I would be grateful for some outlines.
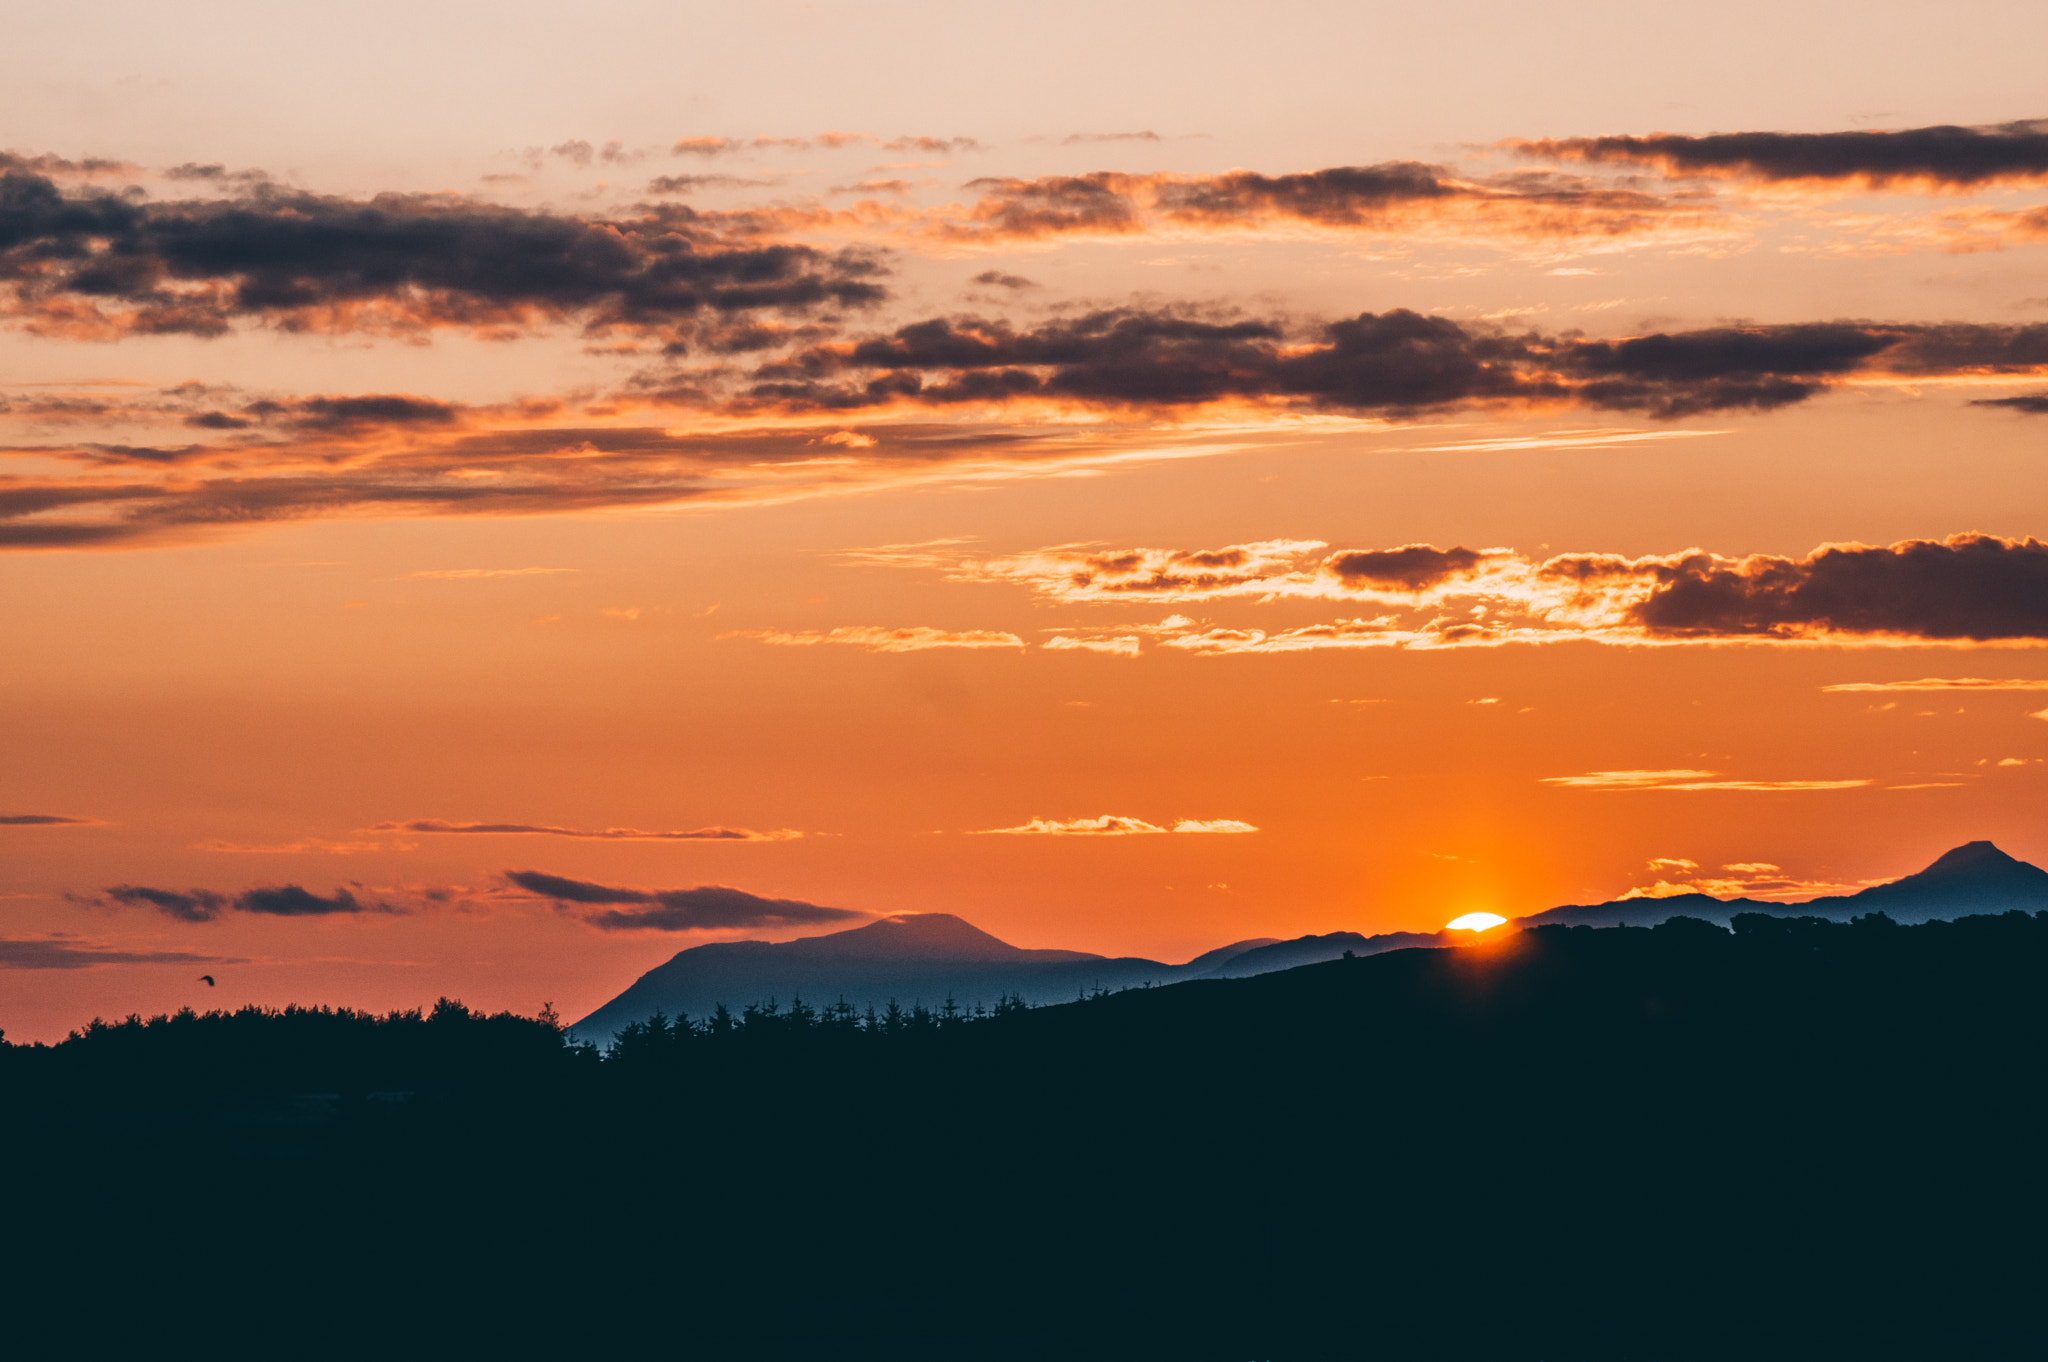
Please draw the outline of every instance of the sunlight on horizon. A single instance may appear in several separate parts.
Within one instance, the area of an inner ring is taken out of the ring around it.
[[[1461,916],[1446,924],[1445,930],[1471,931],[1477,934],[1506,923],[1507,919],[1497,914],[1486,912],[1472,912]]]

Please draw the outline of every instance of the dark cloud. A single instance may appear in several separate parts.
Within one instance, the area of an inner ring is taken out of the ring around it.
[[[1160,201],[1169,217],[1203,222],[1241,218],[1261,212],[1332,224],[1356,225],[1390,204],[1449,197],[1461,191],[1446,182],[1447,169],[1410,161],[1363,167],[1339,167],[1301,174],[1270,176],[1243,171],[1161,186]]]
[[[1458,546],[1444,551],[1428,545],[1410,545],[1393,549],[1338,552],[1325,561],[1325,569],[1347,584],[1420,591],[1470,572],[1490,556],[1484,553]]]
[[[1236,398],[1278,400],[1340,410],[1406,412],[1476,402],[1572,403],[1669,419],[1719,410],[1768,410],[1809,399],[1850,373],[1866,371],[1914,375],[2027,371],[2048,366],[2048,326],[1820,324],[1716,328],[1606,341],[1503,331],[1400,310],[1336,321],[1305,341],[1292,339],[1279,321],[1217,321],[1137,309],[1113,309],[1019,329],[1004,321],[967,317],[925,321],[848,346],[820,347],[759,367],[753,397],[791,406],[843,409],[906,401],[936,405],[1017,397],[1058,398],[1110,405],[1179,406]]]
[[[588,327],[673,328],[692,319],[760,310],[802,312],[872,303],[882,296],[872,255],[737,238],[721,223],[682,207],[651,207],[635,218],[600,221],[427,196],[386,195],[363,201],[259,187],[231,198],[151,203],[102,191],[67,195],[46,177],[12,171],[0,177],[0,281],[14,293],[12,310],[33,329],[59,335],[222,334],[238,319],[260,320],[289,329],[413,328],[436,325],[502,326],[578,318]]]
[[[200,888],[181,892],[141,886],[121,885],[104,890],[104,898],[124,905],[149,907],[169,917],[186,922],[212,921],[228,910],[264,916],[301,917],[394,912],[388,904],[362,900],[346,888],[337,889],[332,896],[321,897],[297,885],[252,888],[232,898]]]
[[[370,425],[387,426],[450,425],[458,418],[459,408],[450,403],[399,395],[367,395],[343,397],[311,397],[297,400],[289,405],[292,422],[302,428],[332,430]]]
[[[338,889],[329,897],[318,896],[296,885],[285,885],[280,887],[251,889],[238,896],[233,903],[236,910],[259,915],[298,917],[392,911],[387,905],[360,900],[346,888]]]
[[[246,959],[167,951],[137,952],[114,950],[62,940],[0,940],[0,969],[41,970],[73,970],[113,964],[248,964]]]
[[[1855,180],[1878,186],[1921,184],[1952,188],[2048,178],[2048,120],[2027,120],[1986,127],[1936,126],[1909,130],[1808,133],[1749,132],[1703,136],[1657,135],[1518,141],[1503,144],[1520,154],[1543,159],[1654,165],[1669,174],[1770,180]]]
[[[989,270],[973,276],[971,283],[1014,290],[1023,290],[1041,287],[1034,281],[1025,277],[996,270]]]
[[[1157,223],[1178,229],[1245,229],[1282,221],[1350,232],[1445,228],[1480,237],[1517,238],[1613,237],[1662,230],[1720,225],[1718,208],[1701,194],[1665,196],[1553,172],[1521,172],[1469,179],[1447,166],[1405,161],[1274,176],[1239,170],[1212,176],[1102,172],[1031,179],[983,178],[966,186],[983,192],[964,222],[947,222],[936,229],[941,236],[967,241],[1033,240],[1070,234],[1123,235],[1147,231]]]
[[[1909,541],[1885,547],[1827,546],[1802,559],[1758,555],[1734,562],[1693,555],[1658,567],[1653,593],[1633,610],[1633,619],[1652,635],[1735,637],[1831,633],[1898,636],[1942,641],[2048,639],[2048,543],[1971,534],[1940,541]]]
[[[178,892],[142,886],[118,885],[104,891],[107,898],[125,905],[153,908],[167,916],[186,922],[211,921],[228,908],[228,900],[220,894],[200,889]]]
[[[713,885],[681,890],[649,891],[610,887],[534,871],[510,871],[505,878],[514,885],[562,904],[590,906],[622,905],[583,915],[586,922],[605,931],[648,929],[674,931],[814,925],[860,918],[866,914],[799,901],[762,898],[734,888]]]
[[[0,814],[0,826],[54,826],[87,825],[95,824],[97,820],[87,818],[46,814]]]
[[[71,176],[88,178],[136,174],[140,168],[130,163],[95,157],[73,159],[47,154],[28,156],[0,150],[0,173],[15,172],[47,176]]]
[[[767,187],[775,181],[719,174],[699,174],[695,175],[659,176],[649,181],[644,192],[651,194],[693,193],[701,190],[755,187]]]
[[[2031,415],[2048,415],[2048,391],[1995,399],[1981,399],[1971,402],[1973,406],[2001,408]]]

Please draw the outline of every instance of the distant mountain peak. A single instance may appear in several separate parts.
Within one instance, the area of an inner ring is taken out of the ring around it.
[[[1852,897],[1859,900],[1884,902],[1952,898],[1985,910],[2001,905],[2032,909],[2038,900],[2048,900],[2048,872],[2011,856],[1987,840],[1976,840],[1951,849],[1922,870],[1892,882],[1867,889]]]
[[[1976,869],[1987,864],[2001,866],[2022,864],[1987,840],[1978,840],[1965,843],[1946,852],[1917,874],[1921,876],[1933,876]]]

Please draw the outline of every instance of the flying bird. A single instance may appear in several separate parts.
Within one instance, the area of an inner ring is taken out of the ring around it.
[[[210,974],[199,976],[200,980],[207,984],[210,988],[216,986],[215,979]]]

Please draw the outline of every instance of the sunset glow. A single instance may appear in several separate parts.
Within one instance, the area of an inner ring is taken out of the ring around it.
[[[2038,69],[2048,16],[1999,8],[1932,71],[1919,7],[1875,5],[1847,61],[1834,28],[1771,12],[1769,52],[1705,10],[1618,27],[1604,6],[1268,7],[1110,5],[979,23],[952,6],[607,4],[582,19],[534,5],[428,24],[385,0],[279,23],[228,6],[190,23],[112,0],[39,17],[0,53],[0,1017],[8,1038],[54,1040],[93,1017],[252,1002],[591,1010],[681,949],[713,940],[790,939],[906,913],[953,913],[1015,945],[1183,962],[1231,941],[1355,932],[1475,931],[1561,905],[1696,893],[1794,898],[1895,878],[1972,839],[2048,860],[2048,473],[2048,134]]]

